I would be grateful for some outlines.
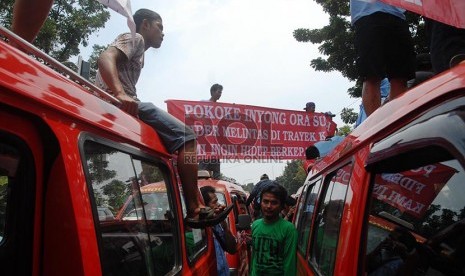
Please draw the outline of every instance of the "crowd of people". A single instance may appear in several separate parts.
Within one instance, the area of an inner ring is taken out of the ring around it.
[[[139,9],[133,16],[136,27],[136,35],[134,41],[130,33],[120,34],[99,57],[98,64],[97,85],[115,96],[121,103],[119,108],[131,115],[137,117],[154,128],[169,152],[177,155],[179,173],[187,205],[187,216],[186,221],[190,227],[196,228],[213,227],[219,275],[230,275],[223,251],[234,253],[236,246],[235,237],[223,222],[233,206],[219,206],[213,187],[203,187],[200,192],[197,185],[198,162],[186,162],[196,158],[196,135],[180,121],[151,103],[140,102],[137,97],[136,85],[144,63],[144,54],[147,49],[161,47],[164,35],[162,17],[157,13],[147,9]],[[395,98],[408,90],[407,82],[415,77],[415,67],[416,59],[412,39],[403,9],[386,4],[378,0],[350,0],[351,22],[355,32],[355,45],[357,52],[357,65],[360,77],[363,82],[362,101],[366,118],[382,105],[382,97],[387,101]],[[296,275],[297,230],[292,223],[294,199],[289,196],[285,188],[264,174],[256,185],[247,200],[247,205],[252,204],[254,211],[251,237],[252,253],[251,275],[277,274],[282,275]],[[432,68],[435,73],[439,73],[460,62],[465,58],[465,30],[427,19],[430,38],[430,51]],[[32,42],[43,24],[54,0],[29,1],[25,0],[16,0],[13,13],[12,30],[27,41]],[[397,269],[404,266],[406,259],[401,257],[392,258],[388,266],[381,268],[370,268],[370,275],[377,275],[380,269]],[[223,86],[216,84],[211,87],[211,102],[216,102],[221,96]],[[317,158],[325,154],[321,149],[309,150],[307,157]],[[404,236],[408,243],[414,243],[409,235],[402,232],[391,239],[402,240]],[[369,257],[375,259],[387,244],[382,244]],[[304,108],[308,112],[315,112],[315,104],[309,101]],[[411,247],[403,246],[404,255],[411,251]],[[219,173],[219,163],[213,171]],[[210,164],[202,163],[202,167]]]

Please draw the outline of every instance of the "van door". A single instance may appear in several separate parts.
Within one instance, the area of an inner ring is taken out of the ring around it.
[[[103,275],[163,275],[181,270],[180,234],[177,222],[177,211],[181,212],[177,206],[168,168],[162,161],[117,144],[97,139],[86,139],[83,143],[83,157],[94,214],[94,218],[99,244],[100,259]]]
[[[40,237],[39,229],[34,223],[35,214],[40,214],[40,206],[36,206],[36,192],[41,192],[42,166],[42,160],[43,152],[41,140],[35,125],[22,113],[15,114],[10,108],[8,113],[6,108],[1,108],[0,113],[0,157],[0,261],[2,274],[9,275],[37,275],[38,271],[39,250],[34,250],[34,244],[41,244],[33,237]]]
[[[364,246],[360,255],[359,270],[360,274],[377,275],[392,275],[400,273],[407,275],[465,275],[465,118],[465,103],[462,98],[444,103],[439,107],[432,110],[394,134],[373,146],[366,167],[372,174],[370,182],[370,193],[368,197],[365,229],[362,239]]]
[[[313,181],[305,190],[303,194],[303,200],[300,205],[297,216],[298,244],[298,275],[333,275],[333,269],[336,262],[337,247],[339,239],[339,234],[341,226],[350,176],[352,169],[352,163],[349,163],[329,173],[322,179],[320,178]]]

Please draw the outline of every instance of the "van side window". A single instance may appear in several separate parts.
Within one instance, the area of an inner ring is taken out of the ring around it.
[[[0,246],[6,234],[7,214],[9,199],[9,195],[8,191],[11,190],[17,176],[18,169],[20,160],[20,153],[15,147],[8,145],[4,143],[0,143]],[[19,182],[18,185],[22,185]]]
[[[315,222],[314,236],[312,242],[312,253],[307,260],[316,266],[322,275],[332,275],[337,251],[337,245],[340,228],[345,202],[346,195],[352,167],[352,163],[337,170],[337,172],[325,180],[325,184],[326,190],[321,193],[321,199],[324,195],[324,201],[319,203],[317,215]]]
[[[187,224],[184,224],[184,231],[185,242],[186,246],[185,251],[186,252],[190,263],[193,263],[196,259],[198,257],[206,250],[207,246],[207,240],[208,242],[207,234],[205,229],[194,229],[187,226]],[[187,211],[184,196],[180,189],[180,196],[182,205],[183,217],[185,218],[187,215]]]
[[[216,195],[218,199],[218,203],[224,206],[227,206],[226,197],[224,193],[220,192],[215,192]],[[230,226],[229,215],[226,219],[226,223],[228,227]]]
[[[302,215],[298,225],[298,249],[300,253],[304,256],[306,256],[307,248],[309,241],[311,231],[312,227],[312,223],[314,212],[316,200],[318,196],[319,190],[320,190],[322,181],[320,179],[310,185],[308,189],[306,198],[305,203],[300,206],[302,206],[300,211]]]
[[[438,156],[448,156],[439,160],[425,161],[425,158],[410,158],[410,164],[403,161],[403,165],[410,165],[399,170],[392,167],[387,171],[377,172],[372,179],[371,184],[372,193],[368,220],[365,269],[368,275],[388,271],[395,273],[402,271],[407,275],[463,275],[465,270],[465,171],[460,163],[444,150],[436,148],[429,153],[432,159]]]
[[[141,160],[136,156],[94,142],[86,141],[84,145],[87,174],[90,180],[92,196],[95,204],[94,217],[99,225],[100,252],[103,274],[108,275],[163,275],[172,270],[175,264],[177,247],[176,242],[176,226],[172,209],[172,202],[170,190],[165,183],[163,171],[159,165]]]
[[[32,275],[33,233],[33,229],[35,205],[35,191],[36,177],[34,160],[31,149],[22,139],[14,135],[0,131],[0,261],[2,274],[21,275]]]

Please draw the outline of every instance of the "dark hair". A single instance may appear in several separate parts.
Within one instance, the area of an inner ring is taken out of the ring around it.
[[[272,183],[263,188],[260,195],[260,198],[262,198],[263,194],[266,193],[270,193],[277,197],[279,199],[281,207],[284,207],[284,205],[286,201],[287,196],[287,192],[285,188],[275,181],[272,181]]]
[[[318,149],[313,145],[308,147],[307,148],[305,152],[307,161],[308,160],[309,160],[320,157],[320,154]]]
[[[161,22],[161,16],[157,13],[148,9],[138,9],[133,16],[134,21],[136,25],[136,32],[139,31],[140,26],[142,23],[144,19],[153,20],[160,20]]]
[[[212,85],[210,89],[210,92],[213,93],[215,91],[224,89],[223,88],[223,86],[219,84],[216,83]]]
[[[214,187],[210,186],[203,186],[205,187],[201,187],[200,190],[202,196],[205,204],[208,205],[210,203],[211,199],[210,195],[208,194],[213,193],[213,195],[216,191]]]
[[[288,195],[286,198],[285,203],[288,206],[294,206],[297,202],[298,201],[294,198]]]
[[[407,247],[408,251],[412,251],[416,246],[417,245],[415,237],[411,234],[411,232],[404,228],[400,227],[396,227],[393,231],[399,233],[398,241],[402,243]]]

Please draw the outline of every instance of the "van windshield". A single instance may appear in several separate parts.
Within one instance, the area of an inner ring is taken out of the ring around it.
[[[372,201],[370,206],[366,247],[367,259],[367,270],[369,274],[383,267],[377,264],[387,263],[395,257],[407,264],[409,260],[406,256],[418,256],[420,261],[414,264],[416,272],[436,271],[441,273],[433,275],[462,275],[465,268],[463,261],[465,256],[465,196],[464,169],[456,159],[440,162],[432,162],[427,165],[404,171],[376,174],[373,179]]]
[[[455,160],[436,163],[410,170],[393,173],[385,173],[377,174],[375,178],[373,192],[373,202],[371,210],[371,215],[383,218],[394,223],[415,231],[424,238],[428,238],[435,232],[434,229],[457,221],[464,216],[465,196],[465,185],[463,185],[464,173],[461,169],[460,164]]]

